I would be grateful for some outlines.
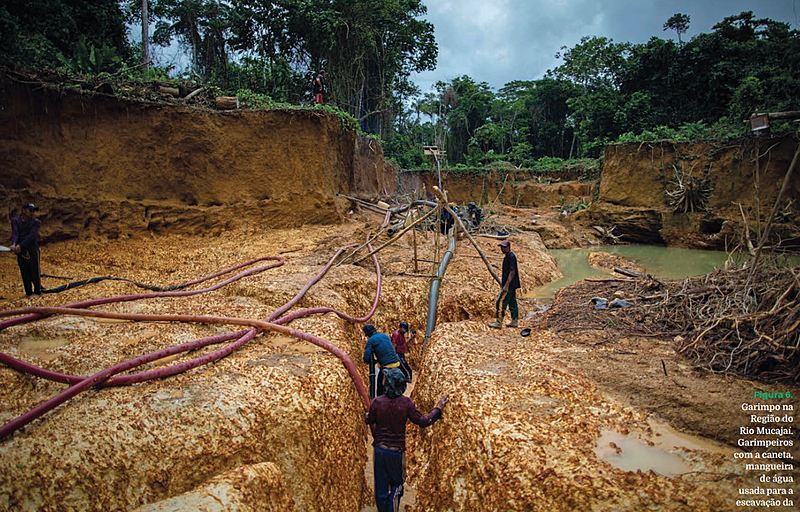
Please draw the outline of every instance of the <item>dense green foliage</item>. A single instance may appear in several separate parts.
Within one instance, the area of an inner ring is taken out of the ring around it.
[[[606,143],[663,139],[685,140],[739,136],[748,133],[744,121],[756,112],[800,111],[800,33],[786,24],[767,19],[756,19],[750,11],[726,18],[714,26],[712,32],[699,34],[687,42],[676,43],[653,36],[646,44],[615,43],[603,37],[584,37],[579,44],[556,54],[564,62],[540,80],[509,82],[495,94],[485,83],[477,84],[467,75],[436,85],[436,92],[419,97],[411,105],[417,116],[398,117],[399,131],[407,135],[391,147],[389,153],[403,165],[414,165],[415,143],[445,147],[449,162],[477,165],[503,160],[524,167],[544,156],[564,158],[601,156]],[[675,30],[679,37],[689,27],[690,17],[677,13],[664,24],[665,30]],[[430,121],[420,123],[420,112],[430,117]]]
[[[0,5],[0,59],[40,67],[56,67],[67,61],[73,70],[79,72],[98,72],[107,71],[121,64],[121,59],[129,58],[131,53],[127,40],[123,15],[118,0],[96,0],[89,2],[78,0],[4,0]]]
[[[474,168],[499,164],[530,169],[549,159],[599,157],[606,143],[660,139],[691,140],[742,135],[747,129],[743,121],[755,112],[800,111],[800,33],[784,23],[754,17],[751,11],[724,18],[709,31],[683,41],[691,17],[677,12],[662,27],[677,34],[678,43],[654,36],[645,44],[617,43],[604,37],[585,37],[572,48],[564,47],[555,55],[563,62],[537,80],[514,80],[497,90],[466,75],[438,84],[424,95],[409,79],[411,73],[435,68],[437,51],[432,24],[422,19],[427,9],[421,0],[149,0],[148,18],[155,27],[150,45],[180,45],[186,55],[184,75],[224,94],[237,94],[243,104],[256,108],[311,104],[311,82],[320,70],[326,69],[326,107],[346,114],[342,121],[384,139],[386,154],[406,168],[430,165],[420,147],[438,145],[446,163]],[[116,73],[126,77],[161,78],[176,71],[162,62],[147,71],[141,64],[142,43],[132,43],[127,36],[129,24],[141,24],[141,0],[7,0],[0,5],[0,59],[33,67],[57,67],[76,74]]]

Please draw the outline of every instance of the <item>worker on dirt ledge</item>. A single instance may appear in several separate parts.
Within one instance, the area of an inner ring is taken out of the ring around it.
[[[383,394],[383,374],[387,368],[400,368],[400,362],[389,337],[385,334],[379,333],[373,324],[365,324],[362,328],[364,335],[368,338],[366,344],[363,356],[363,361],[370,365],[370,400]],[[375,367],[376,360],[379,368]]]
[[[34,212],[39,209],[32,203],[27,203],[22,206],[21,214],[11,219],[12,234],[11,247],[12,252],[17,255],[17,260],[21,275],[26,296],[38,296],[42,294],[39,260],[39,254],[38,233],[41,227],[41,221],[34,217]]]
[[[468,216],[472,222],[473,228],[477,229],[480,226],[482,218],[482,210],[473,202],[469,202],[467,206],[467,212]]]
[[[449,394],[442,396],[432,411],[427,415],[423,416],[412,399],[404,395],[406,388],[406,377],[398,367],[385,370],[385,395],[375,398],[371,403],[365,420],[368,425],[375,425],[373,436],[374,458],[374,490],[376,505],[379,512],[398,512],[400,500],[404,492],[403,485],[405,478],[405,428],[408,420],[422,428],[429,426],[441,419],[443,409],[447,402]]]
[[[316,77],[313,84],[313,90],[316,104],[323,104],[324,80],[326,74],[323,69]]]
[[[503,261],[501,282],[502,286],[501,292],[496,302],[496,321],[488,324],[491,328],[501,328],[506,308],[510,311],[511,321],[505,326],[509,327],[518,327],[519,310],[516,298],[516,290],[521,287],[520,283],[518,267],[516,255],[511,250],[511,244],[508,240],[504,240],[498,244],[505,256]]]
[[[400,364],[400,368],[406,376],[408,382],[412,382],[412,371],[407,361],[405,356],[407,348],[407,343],[414,339],[417,330],[412,330],[408,340],[405,339],[405,334],[409,333],[409,326],[407,322],[403,321],[399,323],[399,328],[392,334],[391,339],[392,344],[399,359]]]

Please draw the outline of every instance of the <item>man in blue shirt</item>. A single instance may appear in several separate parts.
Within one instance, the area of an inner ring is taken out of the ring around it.
[[[388,368],[400,368],[400,362],[389,337],[385,334],[379,333],[373,324],[365,324],[362,328],[364,335],[368,338],[366,344],[363,359],[364,362],[370,364],[370,398],[373,399],[378,396],[383,394],[383,381],[382,370]],[[376,372],[375,364],[376,360],[380,368]]]

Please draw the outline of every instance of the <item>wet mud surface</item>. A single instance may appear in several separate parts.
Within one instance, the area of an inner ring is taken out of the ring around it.
[[[452,393],[443,421],[424,431],[409,426],[408,486],[413,495],[405,510],[732,510],[737,487],[754,481],[729,454],[747,415],[737,407],[757,390],[776,391],[778,387],[702,371],[675,353],[671,337],[636,335],[614,328],[616,311],[605,311],[604,329],[582,322],[593,295],[614,296],[609,283],[582,282],[564,291],[544,314],[533,299],[522,299],[520,329],[490,329],[498,287],[469,241],[461,239],[442,285],[437,326],[423,353],[421,335],[407,354],[417,377],[411,396],[425,413],[445,391]],[[0,442],[0,510],[198,510],[205,503],[225,501],[231,510],[370,510],[373,483],[365,476],[370,436],[363,422],[363,405],[341,361],[320,348],[276,334],[263,334],[240,350],[215,363],[176,376],[126,387],[89,390]],[[211,237],[164,235],[148,239],[71,241],[49,244],[42,251],[42,272],[71,279],[113,274],[150,284],[173,285],[264,255],[282,255],[285,265],[248,277],[210,293],[183,298],[162,298],[109,305],[103,309],[142,313],[181,313],[262,319],[294,296],[343,245],[361,244],[383,219],[363,211],[341,225],[226,233]],[[234,329],[228,326],[187,323],[150,323],[61,316],[0,331],[1,352],[58,372],[87,376],[121,361],[168,346]],[[417,234],[418,266],[413,268],[413,243],[408,236],[377,254],[384,280],[373,324],[389,334],[402,319],[424,333],[431,262],[442,255],[445,243],[430,232]],[[369,310],[375,295],[375,268],[368,260],[333,267],[295,308],[329,306],[359,317]],[[523,292],[559,276],[538,232],[528,227],[535,212],[508,208],[493,219],[497,226],[517,227],[510,238],[521,265]],[[0,309],[66,304],[93,298],[141,292],[129,284],[110,281],[35,298],[23,298],[14,258],[0,254]],[[9,421],[66,388],[0,366],[0,422]],[[329,314],[298,319],[291,326],[330,341],[349,354],[365,379],[367,366],[360,362],[364,342],[358,326]],[[639,445],[655,448],[677,469],[670,477],[645,469],[622,469],[613,457],[636,451]],[[494,239],[477,237],[478,242],[498,274],[502,258]],[[154,369],[179,361],[181,357],[149,364]],[[680,433],[703,437],[659,441]],[[46,289],[66,280],[45,278]],[[537,230],[552,221],[538,216]],[[524,326],[533,329],[530,337],[519,336]]]

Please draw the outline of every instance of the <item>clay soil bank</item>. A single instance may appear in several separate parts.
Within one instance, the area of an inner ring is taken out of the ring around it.
[[[552,326],[541,320],[535,302],[522,300],[522,326],[534,328],[530,337],[520,337],[518,329],[489,330],[497,287],[473,248],[461,239],[442,285],[436,329],[422,356],[422,335],[411,347],[409,358],[418,375],[412,398],[427,411],[445,391],[453,393],[444,420],[428,430],[409,429],[409,485],[417,489],[414,510],[744,510],[734,506],[739,487],[758,487],[757,477],[728,455],[747,416],[739,406],[752,400],[754,389],[800,393],[796,387],[768,385],[704,373],[673,353],[669,339],[616,335],[611,331],[562,330],[557,318],[581,316],[589,299],[581,295],[554,306]],[[221,500],[227,510],[359,510],[371,503],[371,483],[364,478],[369,433],[362,421],[363,404],[341,361],[320,348],[273,334],[264,334],[226,358],[177,376],[131,386],[88,391],[0,443],[0,510],[196,510]],[[240,280],[216,291],[190,297],[149,299],[105,306],[114,311],[263,318],[297,293],[343,245],[361,244],[383,219],[366,211],[339,225],[262,232],[224,231],[218,236],[156,235],[149,240],[73,241],[48,244],[42,255],[46,274],[75,278],[112,274],[146,283],[172,286],[263,255],[281,255],[285,265]],[[62,373],[86,376],[131,357],[236,328],[195,323],[119,323],[80,317],[61,316],[0,331],[1,352]],[[430,267],[413,268],[413,245],[407,237],[377,255],[384,278],[374,324],[387,333],[402,319],[424,332]],[[604,431],[657,443],[652,420],[722,443],[719,451],[667,447],[690,471],[670,478],[650,471],[624,471],[595,453]],[[334,267],[296,307],[327,306],[362,317],[375,297],[375,267],[368,261]],[[141,292],[127,283],[107,282],[32,299],[22,297],[14,259],[0,258],[2,309],[63,303]],[[3,367],[0,371],[1,421],[8,421],[65,388]],[[331,341],[353,358],[365,380],[360,326],[330,314],[294,320],[290,326]],[[518,230],[511,239],[520,261],[526,291],[559,275],[537,232]],[[445,245],[432,234],[417,234],[419,258],[435,261]],[[525,215],[519,210],[503,210],[490,220],[497,226],[514,226]],[[493,266],[502,260],[494,239],[477,238]],[[57,340],[44,349],[33,341]],[[47,288],[64,282],[47,277]]]

